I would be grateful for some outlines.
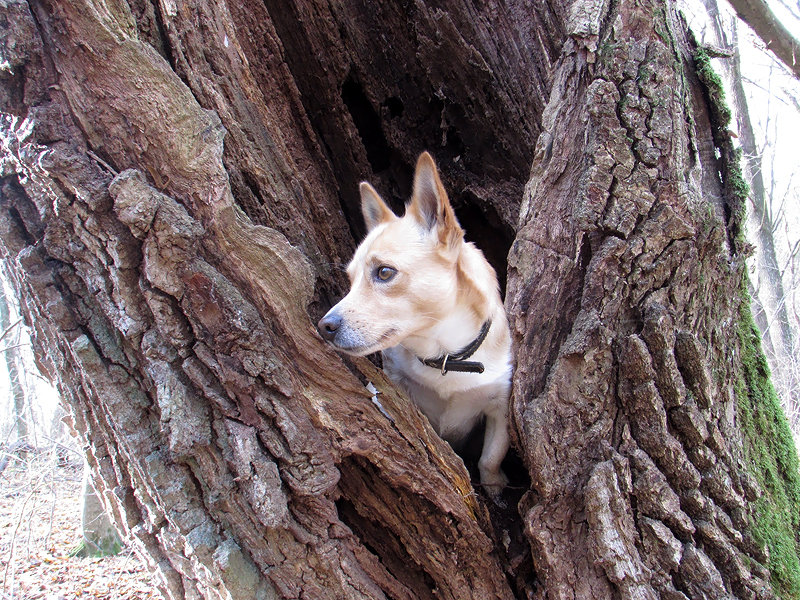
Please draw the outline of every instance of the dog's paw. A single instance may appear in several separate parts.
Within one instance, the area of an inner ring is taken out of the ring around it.
[[[486,493],[495,504],[502,508],[506,507],[505,503],[502,498],[502,490],[508,485],[509,481],[507,477],[501,469],[494,471],[483,470],[481,473],[481,485]]]

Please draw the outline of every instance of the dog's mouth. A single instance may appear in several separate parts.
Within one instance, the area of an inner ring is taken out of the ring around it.
[[[338,340],[334,340],[332,343],[337,350],[341,351],[353,356],[365,356],[385,349],[395,344],[388,342],[399,332],[395,327],[385,332],[373,343],[367,343],[343,344]]]

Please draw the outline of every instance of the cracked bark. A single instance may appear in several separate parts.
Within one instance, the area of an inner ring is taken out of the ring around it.
[[[732,389],[738,359],[735,326],[743,268],[736,240],[737,200],[724,179],[728,148],[721,147],[703,87],[696,77],[682,23],[660,5],[590,2],[558,7],[542,4],[325,6],[311,2],[243,6],[233,2],[100,4],[14,1],[2,5],[4,24],[2,211],[0,236],[44,370],[57,382],[85,444],[96,485],[115,520],[148,559],[164,595],[171,598],[599,598],[772,597],[764,549],[752,538],[750,502],[761,492],[745,466]],[[506,300],[517,347],[513,423],[526,495],[507,491],[508,510],[487,506],[462,462],[368,360],[345,363],[321,343],[311,324],[347,286],[341,270],[361,232],[356,181],[368,178],[394,198],[406,196],[414,157],[424,147],[436,153],[460,220],[508,281]],[[380,392],[381,411],[362,384],[368,378]]]

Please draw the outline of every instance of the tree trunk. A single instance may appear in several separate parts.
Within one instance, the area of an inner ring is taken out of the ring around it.
[[[17,336],[13,335],[13,330],[16,326],[11,320],[11,313],[4,285],[0,279],[0,353],[3,357],[8,376],[10,394],[12,402],[13,425],[11,430],[16,430],[16,440],[22,440],[24,444],[29,444],[28,437],[29,432],[26,411],[26,394],[20,378],[20,365]]]
[[[799,491],[796,454],[772,390],[749,315],[741,237],[744,199],[715,79],[670,6],[644,3],[427,3],[206,2],[195,4],[16,1],[2,5],[4,26],[2,236],[41,365],[57,383],[85,444],[97,488],[115,520],[147,557],[168,598],[745,598],[800,597],[797,531]],[[368,360],[346,361],[324,345],[311,325],[348,286],[341,269],[363,231],[357,206],[357,181],[367,178],[397,203],[408,195],[413,161],[425,147],[436,155],[459,219],[501,274],[516,347],[513,416],[524,496],[509,488],[506,511],[487,503],[462,462]]]
[[[118,554],[123,546],[123,542],[107,513],[104,504],[96,492],[91,482],[91,470],[85,464],[81,496],[81,538],[75,555],[83,557],[92,556],[105,556]]]
[[[787,305],[787,297],[783,282],[783,271],[778,261],[774,237],[781,215],[773,210],[774,205],[764,181],[762,166],[762,155],[758,148],[743,83],[737,25],[734,21],[730,42],[724,29],[716,0],[705,0],[706,9],[711,20],[717,45],[733,54],[729,60],[722,61],[729,79],[732,94],[731,103],[735,109],[739,142],[741,146],[744,170],[750,187],[748,221],[756,242],[755,257],[757,264],[754,281],[750,291],[753,295],[753,316],[761,331],[763,347],[771,369],[773,381],[781,399],[793,431],[800,427],[800,402],[797,383],[793,368],[795,343]]]

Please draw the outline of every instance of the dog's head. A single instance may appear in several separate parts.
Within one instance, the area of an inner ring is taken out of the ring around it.
[[[369,232],[357,249],[347,269],[351,284],[350,292],[319,321],[318,328],[321,335],[336,348],[349,354],[361,356],[395,346],[407,338],[427,330],[451,311],[457,300],[459,255],[464,238],[431,156],[426,151],[417,159],[413,195],[403,217],[396,216],[369,183],[360,184],[362,211]]]

